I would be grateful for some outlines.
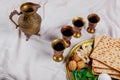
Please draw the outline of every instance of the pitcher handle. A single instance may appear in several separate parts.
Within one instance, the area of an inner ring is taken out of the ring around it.
[[[19,28],[19,25],[13,20],[13,16],[17,14],[18,15],[22,14],[22,12],[18,13],[17,10],[15,10],[12,12],[11,13],[9,17],[9,18],[16,26],[16,30],[18,26]]]

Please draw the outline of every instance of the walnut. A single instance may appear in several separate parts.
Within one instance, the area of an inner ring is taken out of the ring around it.
[[[69,61],[68,66],[69,70],[72,71],[76,70],[77,66],[77,65],[76,61],[72,60],[73,61]]]
[[[76,61],[77,62],[81,60],[81,58],[77,55],[79,54],[74,53],[72,57],[72,59]]]
[[[83,68],[84,68],[85,64],[83,60],[82,60],[78,62],[77,63],[77,69],[80,70]]]

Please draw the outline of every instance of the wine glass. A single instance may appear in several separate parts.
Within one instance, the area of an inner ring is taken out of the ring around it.
[[[82,37],[81,36],[81,30],[83,26],[84,26],[86,22],[84,18],[80,17],[77,17],[73,18],[72,22],[74,26],[74,30],[75,32],[73,36],[76,38]]]
[[[52,42],[51,46],[52,46],[54,52],[53,59],[53,60],[57,62],[61,62],[63,59],[63,54],[66,47],[65,41],[62,39],[54,39]]]
[[[73,27],[72,27],[68,25],[67,26],[63,26],[61,29],[62,36],[66,43],[66,45],[68,48],[71,44],[71,42],[70,41],[74,33]]]
[[[88,25],[87,32],[90,33],[95,33],[96,28],[95,30],[95,28],[97,24],[100,20],[100,18],[97,14],[93,13],[91,14],[89,14],[87,18],[89,22]]]

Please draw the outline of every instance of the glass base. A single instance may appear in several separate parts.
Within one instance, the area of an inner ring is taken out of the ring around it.
[[[81,32],[76,32],[72,35],[76,38],[80,38],[81,36]]]
[[[67,48],[70,47],[71,43],[70,41],[65,41],[65,44]]]
[[[53,56],[53,60],[57,62],[61,62],[63,59],[63,55],[58,56],[54,55]]]
[[[95,33],[96,29],[94,28],[89,28],[88,26],[87,31],[87,32],[92,34]]]

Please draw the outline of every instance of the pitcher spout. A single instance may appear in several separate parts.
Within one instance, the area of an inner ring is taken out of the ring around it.
[[[40,4],[34,4],[37,9],[41,7]]]

